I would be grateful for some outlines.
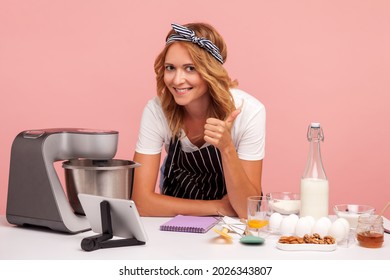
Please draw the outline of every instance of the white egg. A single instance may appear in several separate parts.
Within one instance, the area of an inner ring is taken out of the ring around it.
[[[297,221],[295,229],[295,234],[300,237],[302,237],[306,234],[310,234],[312,229],[311,221],[306,217],[302,217]]]
[[[294,214],[291,214],[287,217],[291,219],[296,223],[299,219],[298,215]]]
[[[331,222],[330,218],[326,217],[322,217],[316,222],[324,223],[327,227],[331,228],[330,227],[332,224],[332,220]]]
[[[349,232],[351,228],[349,223],[347,219],[342,218],[338,218],[337,220],[333,222],[332,226],[329,231],[329,235],[334,236],[332,237],[336,238],[337,242],[339,242],[348,238],[349,236]],[[340,229],[339,229],[341,224],[344,228],[344,233],[342,237],[341,235],[342,230]]]
[[[315,218],[312,216],[305,216],[304,218],[308,220],[310,222],[311,226],[311,228],[313,228],[316,222]]]
[[[345,231],[345,237],[346,239],[349,235],[350,231],[350,225],[347,219],[343,218],[339,218],[335,221],[339,221],[344,225]]]
[[[269,222],[269,226],[270,230],[274,232],[278,232],[280,230],[280,226],[283,219],[283,217],[280,213],[274,212],[270,217]]]
[[[322,237],[328,235],[328,232],[332,224],[332,223],[329,218],[325,217],[323,217],[316,221],[316,222],[312,230],[312,234],[317,233]]]
[[[336,239],[337,242],[341,242],[346,236],[346,230],[344,222],[340,220],[336,220],[331,226],[328,234]]]
[[[286,236],[290,235],[294,235],[295,231],[296,224],[296,220],[295,219],[288,216],[289,217],[284,217],[282,221],[281,220],[280,228],[280,232],[281,234]]]

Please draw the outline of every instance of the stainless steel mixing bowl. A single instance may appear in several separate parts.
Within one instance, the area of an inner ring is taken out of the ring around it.
[[[65,176],[66,190],[69,202],[76,214],[84,214],[81,204],[78,198],[78,193],[83,193],[114,198],[129,199],[131,198],[133,182],[134,168],[140,166],[139,164],[132,161],[115,159],[107,160],[74,159],[74,160],[65,161],[62,165],[65,171]]]

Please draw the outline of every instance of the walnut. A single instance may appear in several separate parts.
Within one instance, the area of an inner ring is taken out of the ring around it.
[[[324,239],[325,243],[328,244],[334,244],[335,242],[335,238],[331,236],[325,236]]]
[[[294,236],[281,236],[279,239],[279,243],[288,244],[335,244],[335,238],[331,236],[325,236],[323,239],[318,233],[314,233],[311,235],[306,234],[302,237]]]
[[[283,243],[288,244],[289,242],[288,237],[284,236],[282,236],[281,238],[280,236],[279,243]]]
[[[320,238],[321,240],[321,236],[317,233],[315,233],[311,236],[313,236],[313,238],[315,238],[319,240]]]

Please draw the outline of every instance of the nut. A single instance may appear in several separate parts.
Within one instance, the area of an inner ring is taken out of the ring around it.
[[[282,236],[280,237],[278,242],[280,243],[287,244],[335,244],[335,238],[331,236],[325,236],[323,239],[318,233],[314,233],[311,235],[306,234],[302,237],[294,236]]]

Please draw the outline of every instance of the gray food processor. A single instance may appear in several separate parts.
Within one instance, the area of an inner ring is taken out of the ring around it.
[[[115,155],[117,150],[118,136],[118,131],[69,128],[29,130],[19,133],[12,144],[6,217],[9,223],[17,225],[31,225],[47,227],[53,230],[72,233],[82,232],[91,229],[86,217],[77,213],[72,209],[55,169],[53,163],[57,161],[77,159],[82,158],[98,160],[111,160]]]

